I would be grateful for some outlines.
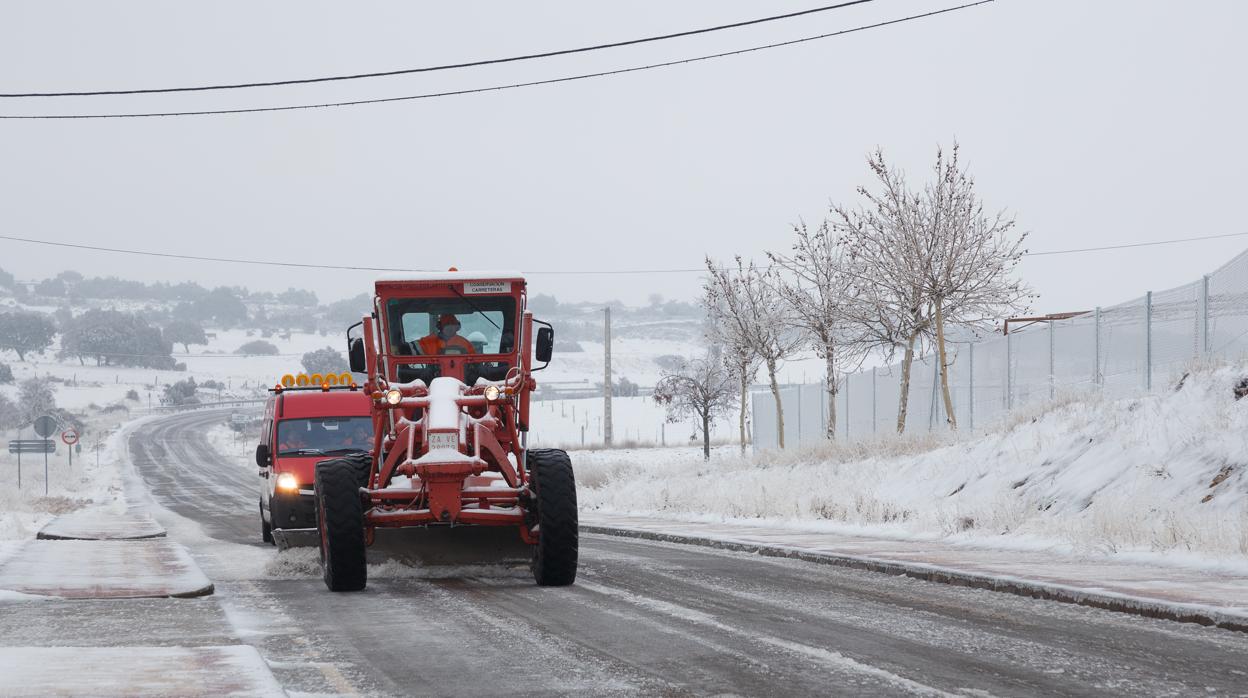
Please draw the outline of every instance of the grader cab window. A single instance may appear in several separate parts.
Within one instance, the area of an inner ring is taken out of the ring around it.
[[[511,297],[475,297],[470,299],[452,297],[437,298],[391,299],[387,306],[389,340],[392,353],[399,356],[505,354],[513,351],[516,319],[515,299]]]

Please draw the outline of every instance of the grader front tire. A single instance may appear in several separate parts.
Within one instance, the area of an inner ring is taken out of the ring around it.
[[[347,459],[335,459],[317,463],[315,474],[315,491],[320,539],[321,560],[326,586],[332,591],[358,591],[365,588],[367,580],[363,507],[359,492],[359,470]]]
[[[539,534],[532,565],[535,581],[540,586],[564,586],[572,584],[575,580],[578,562],[579,530],[575,480],[570,459],[565,451],[551,449],[529,450],[528,461],[534,490]]]

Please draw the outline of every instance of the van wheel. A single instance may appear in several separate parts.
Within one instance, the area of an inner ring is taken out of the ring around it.
[[[264,543],[274,544],[274,539],[272,535],[272,525],[264,519],[263,502],[259,503],[262,539]]]

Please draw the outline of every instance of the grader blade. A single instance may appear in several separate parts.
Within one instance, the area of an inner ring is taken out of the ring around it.
[[[528,565],[533,558],[533,546],[523,543],[514,527],[468,526],[430,526],[376,530],[374,543],[368,550],[369,563],[378,563],[389,559],[415,566]]]
[[[319,532],[317,528],[305,528],[301,529],[273,529],[271,533],[278,551],[298,547],[314,547],[319,545]]]

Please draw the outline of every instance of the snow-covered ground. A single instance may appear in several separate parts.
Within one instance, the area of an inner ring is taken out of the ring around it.
[[[1172,559],[1220,557],[1243,562],[1248,552],[1248,400],[1235,401],[1231,387],[1248,372],[1246,365],[1205,369],[1190,376],[1179,391],[1126,400],[1075,399],[1015,414],[1010,421],[990,433],[911,437],[785,453],[766,452],[742,457],[731,447],[717,448],[708,464],[696,449],[577,452],[573,456],[581,487],[578,495],[582,507],[609,512],[640,512],[706,520],[765,520],[809,529],[854,527],[858,532],[884,536],[953,538],[1005,547],[1046,548],[1113,553],[1163,552]]]
[[[68,462],[67,446],[57,441],[58,453],[48,455],[47,495],[44,488],[44,455],[23,454],[21,458],[21,485],[18,489],[18,456],[0,452],[0,541],[29,539],[55,516],[77,510],[90,505],[102,505],[119,514],[125,507],[117,462],[117,446],[121,437],[117,421],[121,418],[114,414],[88,420],[88,438],[84,439],[82,453],[75,454],[72,466]]]

